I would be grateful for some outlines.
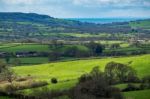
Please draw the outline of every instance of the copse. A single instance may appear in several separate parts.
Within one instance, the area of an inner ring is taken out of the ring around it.
[[[80,77],[79,80],[78,84],[72,89],[72,94],[69,96],[73,99],[121,99],[123,98],[119,89],[117,88],[115,88],[108,84],[107,80],[104,73],[100,71],[98,66],[96,67],[94,67],[92,71],[88,74],[85,74]]]
[[[139,81],[135,71],[133,68],[127,65],[120,63],[114,62],[110,62],[106,65],[105,69],[105,73],[106,77],[108,80],[110,84],[122,83],[127,82],[138,82]]]
[[[6,63],[5,63],[2,61],[0,61],[0,75],[6,67]]]
[[[91,55],[95,55],[93,56],[98,55],[99,55],[103,52],[104,48],[104,46],[99,43],[94,43],[96,42],[92,41],[88,43],[87,46],[91,51]]]
[[[78,46],[77,44],[76,46],[70,46],[65,49],[63,53],[63,56],[65,56],[65,57],[88,57],[90,53],[89,49],[87,47],[84,46],[81,46],[81,45]],[[81,46],[81,47],[80,46]]]
[[[12,69],[7,67],[4,71],[3,73],[4,79],[8,81],[10,83],[14,82],[12,81],[15,80],[16,76],[13,70]]]
[[[61,53],[59,51],[55,50],[49,53],[49,61],[56,61],[60,59],[61,55]]]
[[[15,74],[12,69],[8,66],[7,67],[7,63],[6,65],[5,63],[1,61],[0,64],[0,80],[4,81],[5,80],[9,82],[9,83],[13,83],[12,82],[15,78]]]
[[[120,44],[116,43],[115,44],[111,44],[110,47],[110,48],[115,49],[120,48]]]

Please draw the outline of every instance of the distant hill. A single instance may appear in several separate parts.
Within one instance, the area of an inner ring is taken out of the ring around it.
[[[150,24],[148,27],[147,24],[149,24],[150,22],[150,20],[144,20],[146,27],[145,29],[145,25],[143,25],[142,21],[140,21],[140,24],[132,22],[113,23],[109,24],[103,24],[105,25],[100,24],[88,23],[84,23],[77,21],[68,20],[55,18],[45,15],[41,15],[34,13],[13,13],[1,12],[0,15],[0,40],[4,39],[4,40],[23,39],[34,38],[43,39],[47,38],[54,39],[52,38],[51,37],[51,33],[56,33],[56,35],[58,37],[57,33],[125,33],[134,32],[133,29],[136,29],[136,32],[143,32],[148,33],[150,29]],[[144,27],[144,30],[143,28]]]

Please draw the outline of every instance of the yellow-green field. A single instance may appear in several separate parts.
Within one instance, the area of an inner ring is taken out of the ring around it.
[[[108,57],[100,59],[89,59],[72,61],[60,62],[56,62],[38,65],[24,66],[20,66],[12,67],[15,72],[18,76],[26,77],[27,75],[31,75],[35,80],[46,81],[50,83],[46,86],[41,87],[37,88],[28,89],[16,91],[26,94],[32,94],[33,91],[39,89],[39,90],[45,87],[46,87],[51,90],[65,90],[70,88],[76,84],[78,80],[77,81],[78,76],[79,78],[82,74],[90,72],[93,67],[98,66],[103,71],[107,63],[112,61],[128,64],[128,62],[131,62],[130,66],[132,66],[137,72],[138,76],[142,78],[143,77],[149,75],[150,75],[150,63],[149,58],[150,60],[150,54],[146,55],[133,56],[125,57]],[[130,99],[137,99],[139,98],[135,98],[140,94],[144,95],[145,91],[138,91],[136,92],[132,92],[124,93],[125,96]],[[50,81],[52,77],[56,77],[57,78],[59,82],[56,84],[51,84]],[[146,90],[146,93],[149,93],[150,91],[150,90]],[[138,95],[135,93],[139,93]],[[142,99],[146,99],[148,98],[144,98]],[[133,98],[132,96],[133,94]]]
[[[114,61],[122,63],[127,64],[132,61],[132,62],[131,66],[136,70],[139,77],[142,77],[150,74],[150,63],[149,58],[150,60],[150,55],[142,55],[140,56],[125,57],[113,58],[109,57],[109,58],[100,59],[96,59],[78,60],[74,61],[62,62],[51,63],[39,65],[25,66],[21,66],[13,67],[14,71],[20,76],[25,76],[30,75],[34,77],[39,80],[50,80],[50,78],[55,77],[60,80],[76,79],[77,78],[83,74],[86,73],[90,72],[93,67],[98,66],[99,66],[102,71],[104,70],[105,65],[109,62]]]

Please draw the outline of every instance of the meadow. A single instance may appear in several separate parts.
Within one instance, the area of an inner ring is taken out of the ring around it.
[[[39,51],[37,52],[44,51],[49,51],[49,46],[47,45],[32,43],[25,44],[27,43],[23,44],[24,43],[8,43],[6,44],[0,44],[0,51],[10,52],[14,52],[12,53],[19,51]]]
[[[27,89],[23,90],[19,90],[18,93],[23,93],[28,95],[29,94],[33,94],[34,90],[40,90],[44,88],[48,88],[50,90],[66,90],[74,86],[78,81],[77,79],[83,74],[88,73],[92,70],[93,67],[98,66],[99,66],[100,70],[103,71],[107,63],[113,61],[122,63],[127,64],[130,62],[131,62],[130,66],[132,66],[137,72],[138,77],[142,78],[143,77],[149,75],[150,71],[150,67],[149,65],[150,63],[149,58],[150,60],[150,56],[149,54],[147,55],[132,56],[126,57],[108,57],[100,59],[89,59],[72,61],[60,62],[56,62],[39,65],[23,66],[19,66],[13,67],[13,69],[18,76],[27,77],[25,76],[30,75],[34,78],[33,79],[40,81],[46,81],[50,83],[46,86],[43,86],[43,87]],[[137,96],[141,94],[142,96],[145,92],[149,93],[150,91],[150,90],[146,90],[142,91],[139,91],[122,93],[127,97],[131,97],[126,99],[139,99],[141,98],[136,98]],[[51,77],[52,79],[54,77],[58,79],[58,83],[56,84],[52,84],[50,81]],[[116,85],[119,86],[121,88],[127,86],[124,84],[120,85]],[[145,98],[143,97],[142,99],[149,99],[145,95]],[[135,94],[138,93],[140,94]]]
[[[63,90],[67,90],[74,86],[75,86],[78,81],[78,78],[83,74],[89,73],[93,68],[94,67],[99,66],[100,71],[104,71],[105,65],[110,62],[113,61],[125,64],[127,64],[131,63],[130,66],[134,68],[136,71],[139,78],[141,78],[145,76],[150,75],[150,63],[149,58],[150,60],[150,54],[145,54],[147,55],[138,55],[132,56],[134,55],[129,56],[107,57],[99,57],[79,58],[74,59],[76,58],[70,59],[72,58],[66,58],[61,61],[51,62],[48,59],[48,57],[27,57],[17,58],[22,61],[22,65],[12,67],[12,68],[17,76],[22,78],[27,77],[30,75],[34,81],[44,81],[48,82],[48,85],[42,87],[34,88],[29,88],[21,90],[18,90],[17,93],[22,93],[26,95],[34,94],[35,90],[42,90],[43,88],[47,88],[50,90],[56,90],[54,91]],[[12,44],[1,44],[0,47],[0,51],[14,52],[19,51],[46,51],[50,51],[49,45],[47,44],[41,46],[41,44],[37,44],[33,43],[29,44],[14,43]],[[144,96],[144,93],[149,93],[150,91],[150,90],[144,90],[142,91],[126,92],[122,94],[128,98],[126,99],[140,99],[139,96],[144,97],[141,99],[148,99],[150,96]],[[128,43],[124,43],[121,41],[115,41],[112,43],[117,43],[122,44],[120,49],[115,49],[118,51],[127,51],[142,50],[142,48],[129,48],[129,44]],[[51,78],[57,78],[58,82],[57,84],[52,84],[51,82]],[[81,45],[76,46],[84,51],[88,50],[87,48]],[[124,88],[128,85],[124,84],[120,84],[122,85],[116,85],[116,87],[120,88]],[[66,46],[58,50],[62,51],[66,50],[68,47],[68,45],[64,45]],[[0,88],[3,88],[1,87],[6,85],[4,84],[0,84]],[[10,62],[11,62],[16,58],[11,58]],[[20,84],[24,84],[27,82],[20,82]],[[105,44],[109,42],[103,41],[104,42],[101,42]],[[112,51],[108,49],[107,49],[104,51]],[[4,97],[0,97],[0,99],[5,99]],[[6,99],[10,99],[7,96]],[[146,49],[149,50],[149,47]]]
[[[150,97],[150,93],[149,95],[150,91],[150,90],[144,90],[140,91],[137,91],[125,92],[124,95],[126,98],[127,99],[149,99]]]
[[[24,66],[19,66],[13,67],[13,68],[18,75],[21,76],[27,76],[25,75],[29,74],[33,76],[36,76],[39,80],[43,79],[48,80],[51,78],[49,77],[56,77],[60,80],[74,79],[79,77],[81,75],[85,73],[91,72],[90,71],[91,69],[96,66],[100,66],[98,67],[103,71],[105,67],[105,65],[109,62],[113,61],[122,63],[127,64],[132,61],[131,66],[136,70],[139,77],[142,77],[146,75],[149,75],[149,68],[150,60],[149,62],[150,56],[150,55],[140,55],[142,56],[137,56],[123,57],[115,58],[111,57],[107,57],[102,59],[94,59],[78,60],[74,61],[60,62],[56,62],[45,64],[40,65]]]

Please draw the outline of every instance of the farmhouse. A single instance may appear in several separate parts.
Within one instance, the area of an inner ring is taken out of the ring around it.
[[[16,57],[33,57],[38,56],[38,53],[35,51],[23,51],[21,52],[16,52]]]
[[[0,52],[0,57],[5,57],[9,54],[7,52]]]

